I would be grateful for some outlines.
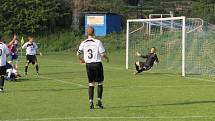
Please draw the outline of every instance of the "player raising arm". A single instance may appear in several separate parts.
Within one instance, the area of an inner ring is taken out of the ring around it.
[[[153,46],[150,50],[150,54],[149,52],[147,56],[146,54],[145,56],[140,54],[139,52],[136,52],[136,55],[143,58],[146,58],[146,61],[144,62],[139,61],[135,62],[136,71],[135,74],[141,73],[141,72],[149,70],[153,67],[154,63],[159,63],[158,57],[157,56],[155,52],[156,52],[156,48],[154,47]]]
[[[99,83],[98,84],[97,96],[97,105],[99,108],[103,108],[102,101],[103,88],[103,84],[104,78],[102,61],[101,57],[104,57],[109,63],[109,59],[105,52],[105,50],[103,46],[101,41],[94,38],[93,39],[94,34],[94,30],[93,27],[88,27],[87,32],[88,38],[81,43],[77,52],[77,56],[81,63],[86,63],[86,68],[88,77],[89,85],[89,95],[90,109],[94,109],[93,99],[94,97],[94,90],[95,82]],[[84,58],[81,57],[82,52],[84,54]]]
[[[36,72],[38,76],[39,74],[39,68],[37,58],[36,56],[37,50],[40,54],[41,56],[42,54],[38,49],[38,47],[36,43],[34,42],[33,37],[29,36],[28,38],[28,42],[25,43],[22,47],[22,49],[26,49],[26,60],[25,71],[25,75],[27,75],[28,67],[31,62],[33,66],[34,64],[36,68]]]
[[[10,53],[10,60],[11,62],[15,61],[14,67],[17,69],[18,69],[19,58],[18,57],[18,39],[17,39],[12,43],[14,44],[12,44],[9,46],[8,46]]]

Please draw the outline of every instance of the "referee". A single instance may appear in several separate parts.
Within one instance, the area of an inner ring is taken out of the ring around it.
[[[77,56],[81,63],[86,63],[86,69],[88,77],[89,85],[89,95],[90,109],[94,109],[93,99],[94,95],[94,90],[95,82],[99,83],[98,84],[97,93],[97,105],[99,108],[103,108],[102,102],[103,84],[104,78],[102,60],[101,58],[104,57],[109,63],[109,59],[106,53],[101,41],[97,39],[93,38],[94,34],[94,28],[90,26],[87,30],[87,34],[88,38],[81,43],[77,52]],[[84,54],[84,58],[81,57],[82,52]]]

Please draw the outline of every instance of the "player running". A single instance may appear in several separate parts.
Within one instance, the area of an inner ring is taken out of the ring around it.
[[[104,78],[102,61],[101,57],[104,57],[109,63],[109,59],[106,53],[101,41],[94,38],[93,39],[94,33],[94,28],[92,27],[88,27],[87,32],[88,38],[81,43],[77,52],[78,59],[82,62],[80,63],[86,63],[86,68],[88,77],[89,85],[89,95],[90,109],[94,109],[93,99],[94,95],[94,90],[95,82],[99,83],[98,84],[97,93],[97,105],[99,108],[103,108],[102,101],[103,88],[103,84]],[[84,58],[83,59],[80,55],[83,53],[84,54]]]
[[[37,50],[40,54],[41,56],[42,54],[38,49],[38,47],[36,43],[34,42],[33,37],[29,36],[28,38],[28,42],[25,43],[22,47],[22,49],[26,49],[26,60],[25,71],[25,75],[27,75],[28,67],[31,62],[33,66],[34,64],[36,68],[36,72],[38,76],[39,74],[39,68],[37,58],[36,56]]]
[[[145,62],[143,62],[139,61],[135,62],[136,72],[134,73],[135,75],[144,71],[145,71],[149,70],[153,67],[154,63],[159,63],[158,57],[157,56],[155,52],[156,52],[156,48],[154,47],[153,46],[150,50],[150,53],[147,55],[142,55],[138,52],[137,51],[136,55],[143,58],[147,58]]]
[[[6,64],[7,60],[6,59],[9,54],[9,50],[6,44],[4,44],[2,36],[3,38],[3,36],[1,33],[0,35],[0,93],[3,92],[4,82],[4,77],[6,73]],[[14,37],[12,41],[7,45],[9,45],[15,41],[16,37],[16,35],[14,35]]]

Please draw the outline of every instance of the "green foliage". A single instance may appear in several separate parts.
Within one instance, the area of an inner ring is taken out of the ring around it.
[[[113,33],[104,37],[98,37],[98,39],[100,39],[103,43],[107,51],[118,51],[125,50],[126,42],[126,37],[124,32],[120,32],[122,33]]]
[[[61,32],[47,35],[43,36],[39,36],[35,37],[35,39],[39,44],[40,42],[39,46],[40,44],[40,49],[46,52],[60,51],[69,50],[75,51],[78,47],[80,43],[84,38],[81,33],[74,32],[70,32],[66,31],[68,32]]]
[[[206,0],[208,1],[202,0],[198,0],[200,1],[192,2],[192,3],[190,11],[191,12],[190,15],[191,17],[195,17],[204,18],[202,19],[206,20],[211,23],[214,23],[215,17],[215,5],[214,1],[212,1]]]
[[[45,30],[49,30],[51,27],[55,27],[56,21],[56,20],[65,15],[66,15],[66,12],[62,10],[62,1],[56,0],[6,0],[1,0],[0,3],[0,30],[10,32],[27,33],[31,33],[40,32]]]
[[[77,50],[79,45],[86,37],[80,33],[76,32],[75,32],[63,31],[65,32],[61,32],[47,35],[43,36],[39,36],[35,37],[35,40],[39,43],[40,47],[40,49],[46,52],[51,52],[56,51],[54,52],[61,51],[75,51]],[[125,49],[125,36],[124,32],[120,33],[113,33],[107,36],[103,37],[95,37],[102,41],[107,51],[112,51]]]

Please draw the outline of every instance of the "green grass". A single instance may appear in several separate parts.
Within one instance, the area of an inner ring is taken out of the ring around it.
[[[0,120],[17,121],[36,121],[40,120],[47,121],[98,121],[164,121],[210,121],[215,120],[215,87],[214,78],[212,77],[195,76],[182,78],[180,75],[174,75],[172,74],[148,72],[135,76],[133,74],[133,70],[124,70],[124,56],[122,52],[120,53],[110,53],[110,63],[104,62],[105,75],[104,90],[104,103],[105,109],[101,110],[102,109],[89,110],[88,101],[88,83],[84,65],[79,64],[74,53],[55,53],[38,57],[40,65],[41,75],[38,79],[35,75],[35,69],[31,66],[29,69],[29,73],[28,77],[24,77],[18,82],[6,82],[5,87],[5,93],[0,95]],[[20,71],[24,71],[24,59],[21,59]]]

